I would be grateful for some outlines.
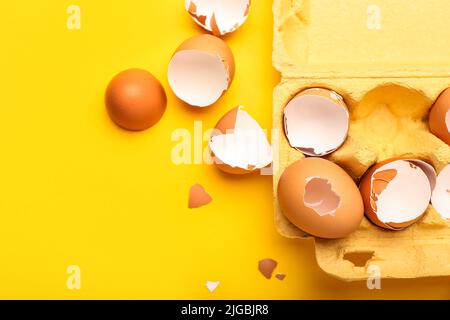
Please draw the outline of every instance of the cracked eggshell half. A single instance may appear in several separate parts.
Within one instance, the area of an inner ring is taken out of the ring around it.
[[[220,119],[215,128],[209,143],[210,148],[214,162],[219,169],[227,173],[236,174],[247,174],[259,170],[268,166],[272,163],[273,155],[272,148],[267,138],[265,133],[257,122],[240,106],[231,110]]]
[[[371,168],[363,177],[360,184],[360,190],[363,198],[366,216],[376,225],[383,228],[396,231],[402,230],[410,226],[422,218],[426,211],[430,202],[433,182],[431,168],[424,164],[426,163],[419,160],[397,159],[390,159],[379,163]]]
[[[347,236],[358,228],[364,215],[363,202],[357,186],[353,180],[343,169],[332,162],[321,158],[304,158],[290,165],[283,173],[278,184],[278,198],[281,209],[290,222],[302,230],[316,237],[331,239],[343,238]]]
[[[450,88],[448,88],[439,96],[432,108],[430,113],[429,120],[430,131],[439,138],[449,145],[450,145]]]
[[[343,98],[337,93],[328,89],[316,88],[312,88],[303,91],[296,95],[287,105],[284,110],[284,125],[285,133],[290,144],[294,148],[309,156],[324,156],[333,152],[339,148],[345,141],[347,137],[349,129],[349,112]]]
[[[199,35],[186,40],[176,51],[169,64],[168,73],[168,78],[169,84],[174,93],[177,97],[191,106],[206,107],[215,103],[228,89],[234,77],[235,69],[235,61],[231,50],[224,41],[211,35]]]
[[[247,19],[251,3],[251,0],[185,0],[186,9],[196,23],[208,31],[212,32],[215,36],[222,36],[238,29]]]
[[[434,208],[441,216],[445,220],[450,221],[450,163],[441,171],[437,178],[436,185],[433,192],[431,201]]]

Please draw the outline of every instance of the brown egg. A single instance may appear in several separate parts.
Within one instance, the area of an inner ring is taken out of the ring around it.
[[[376,225],[385,229],[396,231],[403,230],[421,219],[428,207],[431,197],[433,185],[436,180],[436,174],[431,166],[422,161],[406,159],[395,158],[383,161],[369,169],[360,181],[360,189],[364,204],[366,216]]]
[[[362,220],[364,213],[363,202],[357,186],[350,176],[341,168],[330,161],[320,158],[304,158],[290,165],[281,176],[278,186],[278,198],[280,206],[285,216],[296,226],[302,230],[316,237],[332,239],[342,238],[347,236],[358,228]]]
[[[268,166],[272,163],[272,148],[264,132],[257,122],[240,106],[231,110],[222,117],[216,125],[209,144],[214,162],[219,169],[227,173],[241,175],[259,171],[259,170]]]
[[[234,77],[235,69],[235,62],[232,52],[226,43],[221,39],[214,36],[205,34],[193,37],[187,40],[177,48],[169,64],[168,73],[168,78],[169,84],[175,95],[180,99],[191,106],[202,107],[206,107],[215,103],[228,89]]]
[[[165,92],[160,82],[151,74],[145,70],[135,69],[131,69],[122,72],[115,76],[110,82],[106,91],[105,101],[108,113],[111,119],[119,126],[127,130],[136,131],[144,130],[152,126],[158,122],[165,112],[167,101]]]
[[[430,131],[439,138],[449,145],[450,145],[450,88],[448,88],[439,96],[432,108],[430,113],[429,120]]]

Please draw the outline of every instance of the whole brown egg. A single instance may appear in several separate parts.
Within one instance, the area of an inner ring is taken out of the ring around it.
[[[105,101],[108,113],[111,119],[118,125],[126,130],[137,131],[145,130],[158,122],[164,113],[166,108],[167,100],[165,92],[160,82],[152,74],[147,71],[139,69],[129,69],[118,74],[110,82],[106,91]]]
[[[363,200],[357,186],[350,176],[341,168],[332,162],[321,158],[305,158],[291,164],[283,173],[278,184],[278,198],[281,209],[290,222],[305,232],[317,237],[331,239],[342,238],[347,236],[358,228],[363,218],[364,212]]]

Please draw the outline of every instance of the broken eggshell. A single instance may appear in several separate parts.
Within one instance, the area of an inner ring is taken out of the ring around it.
[[[258,269],[261,273],[266,279],[271,279],[272,275],[274,270],[278,264],[275,260],[268,258],[265,259],[263,259],[258,262]]]
[[[226,173],[237,174],[247,174],[259,170],[268,166],[272,163],[273,155],[272,148],[267,138],[265,133],[257,122],[240,106],[231,110],[222,117],[217,124],[210,140],[209,145],[214,161],[218,168]]]
[[[286,274],[282,273],[278,273],[275,275],[275,279],[276,278],[281,281],[285,279],[286,278]]]
[[[235,67],[235,63],[233,55],[227,44],[222,40],[211,35],[199,35],[186,40],[176,51],[170,62],[168,70],[168,80],[171,88],[177,97],[191,106],[206,107],[215,103],[224,93],[229,87],[234,77]]]
[[[189,195],[188,206],[190,209],[194,208],[198,208],[204,206],[208,204],[212,201],[212,198],[205,190],[200,184],[194,184],[190,189]]]
[[[185,0],[186,9],[196,23],[208,31],[212,32],[215,36],[222,36],[238,29],[247,19],[251,3],[251,0]]]
[[[350,176],[341,168],[332,162],[321,158],[304,158],[290,165],[283,173],[278,184],[278,198],[281,209],[290,222],[302,230],[316,237],[331,239],[344,238],[358,228],[362,220],[364,213],[363,202],[357,186]]]
[[[440,95],[431,109],[429,120],[430,131],[439,138],[449,145],[450,145],[450,88],[448,88]]]
[[[220,284],[220,281],[211,281],[207,280],[205,285],[209,292],[212,293],[215,291]]]
[[[324,156],[333,152],[341,146],[345,141],[347,137],[349,129],[349,112],[343,98],[337,93],[328,89],[318,88],[314,88],[304,90],[295,96],[287,105],[284,110],[284,123],[285,133],[290,144],[294,148],[309,156]]]
[[[360,190],[363,198],[366,216],[376,225],[383,228],[395,231],[403,230],[421,219],[425,213],[430,201],[433,186],[436,182],[436,177],[433,178],[432,167],[421,160],[399,159],[390,159],[379,163],[371,168],[363,177],[360,184]]]
[[[431,201],[433,207],[441,216],[445,220],[450,221],[450,165],[447,165],[440,173],[437,178],[436,185],[433,192]]]

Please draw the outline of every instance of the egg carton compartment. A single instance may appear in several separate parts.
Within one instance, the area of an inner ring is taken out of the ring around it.
[[[431,164],[440,172],[450,161],[450,147],[442,141],[429,132],[427,121],[429,111],[435,100],[443,90],[450,86],[450,78],[338,78],[334,79],[286,79],[274,90],[274,127],[280,133],[278,158],[274,166],[275,217],[277,229],[282,235],[292,238],[301,238],[310,236],[289,222],[283,214],[278,204],[277,187],[279,179],[285,168],[297,160],[305,157],[302,153],[290,146],[283,129],[283,110],[287,103],[298,93],[308,88],[325,88],[333,90],[342,95],[349,109],[350,115],[350,126],[348,138],[343,146],[326,158],[342,167],[358,182],[362,175],[374,164],[389,158],[402,157],[424,160]],[[384,278],[409,278],[450,275],[450,223],[442,218],[430,204],[423,219],[409,228],[399,232],[386,231],[374,225],[365,218],[357,231],[344,239],[336,240],[328,240],[316,239],[316,254],[319,265],[326,272],[342,279],[351,280],[365,279],[369,276],[368,267],[375,263],[380,269]],[[350,255],[372,253],[366,264],[357,266],[346,258]]]
[[[445,77],[450,74],[450,46],[447,41],[450,37],[448,14],[450,10],[450,1],[444,0],[313,0],[275,0],[273,5],[274,17],[274,51],[273,60],[275,68],[279,70],[283,78],[314,77],[405,77],[431,76]]]

